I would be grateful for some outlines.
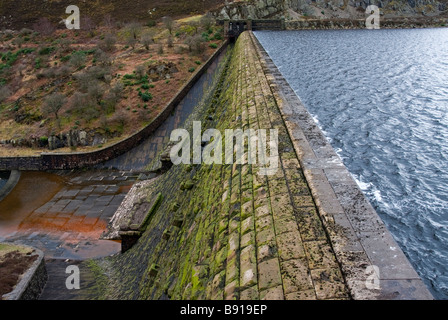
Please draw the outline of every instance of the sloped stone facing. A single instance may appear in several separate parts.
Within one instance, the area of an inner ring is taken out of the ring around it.
[[[350,295],[354,299],[416,299],[421,300],[434,299],[397,244],[378,215],[347,170],[306,109],[252,33],[250,33],[256,51],[260,59],[260,63],[265,73],[284,121],[304,174],[308,183],[321,220],[343,273]],[[322,300],[335,295],[341,288],[331,285],[326,292],[320,290],[320,280],[333,278],[332,270],[321,269],[311,271],[318,298]],[[327,266],[331,265],[331,259],[327,260],[326,243],[306,243],[310,262],[316,267],[323,263]],[[308,229],[313,227],[314,223],[307,221],[301,225]],[[303,234],[319,236],[319,234],[307,231]]]
[[[261,167],[256,164],[209,164],[175,165],[148,188],[142,187],[137,191],[144,195],[161,193],[163,197],[160,207],[137,243],[124,254],[108,259],[110,269],[106,270],[110,281],[107,291],[108,298],[136,299],[344,299],[349,297],[343,277],[320,219],[316,212],[316,208],[272,91],[247,31],[240,36],[233,49],[231,58],[223,72],[218,88],[200,116],[203,130],[216,127],[224,136],[225,129],[277,129],[279,138],[278,150],[279,154],[278,170],[271,176],[259,175]],[[182,188],[188,181],[191,188]]]

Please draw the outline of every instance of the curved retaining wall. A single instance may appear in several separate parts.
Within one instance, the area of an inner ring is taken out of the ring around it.
[[[35,251],[34,254],[39,256],[34,263],[22,277],[20,281],[12,292],[2,296],[2,299],[7,300],[37,300],[39,297],[46,283],[48,277],[46,268],[45,264],[44,255],[42,251],[33,247],[28,247]]]
[[[173,110],[181,101],[210,65],[229,43],[225,41],[215,52],[201,67],[193,76],[179,91],[176,95],[167,105],[164,109],[150,124],[131,136],[117,143],[105,148],[96,151],[81,153],[43,153],[39,156],[25,157],[0,157],[0,170],[58,170],[77,169],[94,165],[114,158],[124,153],[138,145],[160,126],[166,120]]]
[[[1,190],[0,188],[0,201],[1,201],[11,192],[18,182],[20,178],[21,174],[21,172],[17,170],[12,170],[10,174],[9,178],[7,182]]]

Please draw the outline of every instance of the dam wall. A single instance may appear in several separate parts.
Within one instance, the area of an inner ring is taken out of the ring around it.
[[[116,299],[177,299],[248,300],[265,299],[310,300],[341,299],[432,299],[431,295],[315,123],[303,105],[286,82],[251,32],[243,32],[230,51],[212,99],[195,113],[194,121],[201,121],[202,132],[211,127],[223,133],[227,129],[277,129],[279,143],[268,145],[268,154],[278,151],[277,167],[267,175],[262,174],[263,164],[246,162],[227,164],[217,163],[183,164],[175,165],[156,179],[135,183],[112,220],[118,224],[133,216],[145,216],[148,206],[156,198],[161,201],[145,222],[145,227],[136,243],[121,254],[95,261],[95,271],[101,279],[93,289],[101,298]],[[247,160],[248,148],[245,144],[244,153]]]
[[[344,274],[347,284],[354,299],[432,299],[432,296],[380,218],[314,120],[253,34],[251,34],[257,52],[281,113],[312,194],[322,220]],[[362,280],[364,275],[371,273],[367,282]],[[369,282],[375,279],[377,286],[373,284]]]

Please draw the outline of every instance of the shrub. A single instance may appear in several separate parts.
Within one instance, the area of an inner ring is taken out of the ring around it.
[[[56,119],[58,119],[58,113],[63,106],[64,106],[66,99],[64,95],[60,93],[53,93],[46,98],[43,105],[42,106],[42,110],[43,114],[47,115],[50,114],[54,114]]]
[[[203,32],[201,35],[204,41],[209,41],[210,39],[209,38],[209,34],[207,32]]]
[[[105,35],[104,40],[102,40],[99,44],[99,48],[104,51],[108,52],[112,51],[115,47],[116,42],[117,40],[114,34],[109,33]]]
[[[172,30],[174,26],[174,21],[171,17],[167,16],[166,16],[162,18],[162,21],[166,29],[169,31],[170,35],[172,34]]]
[[[92,74],[91,74],[87,72],[82,72],[84,73],[80,73],[75,76],[78,81],[78,84],[81,91],[86,92],[87,92],[92,81],[93,81]]]
[[[81,67],[85,64],[86,60],[86,54],[83,52],[79,51],[74,53],[70,56],[70,58],[69,62],[71,66],[77,69]]]
[[[145,75],[146,73],[146,69],[144,65],[138,65],[135,70],[135,75],[136,75],[138,79],[142,79]]]
[[[173,40],[172,36],[169,36],[167,40],[167,44],[168,48],[172,48],[173,46]]]
[[[67,56],[63,56],[60,58],[61,62],[66,62],[70,60],[71,55],[65,55]]]
[[[103,88],[98,81],[92,81],[89,86],[88,90],[88,94],[89,98],[96,102],[99,105],[101,101],[104,94],[104,90]]]
[[[22,36],[27,35],[31,35],[33,32],[33,30],[27,28],[23,28],[21,29],[19,34]]]
[[[151,19],[145,24],[149,27],[153,27],[156,26],[156,21],[152,19]]]
[[[71,71],[69,67],[65,65],[63,66],[61,66],[57,71],[58,76],[66,77],[70,75],[71,73]]]
[[[219,46],[215,43],[212,43],[208,46],[214,49],[215,49]]]
[[[123,74],[123,79],[127,80],[131,79],[135,79],[135,75],[133,74],[125,74],[124,76]]]
[[[11,92],[8,87],[4,85],[0,85],[0,103],[1,103],[7,99],[10,96]]]
[[[88,71],[89,75],[90,73],[91,78],[101,80],[106,80],[106,76],[111,74],[109,68],[101,66],[92,66]]]
[[[106,52],[101,49],[97,49],[95,53],[94,58],[96,61],[97,62],[103,65],[107,65],[110,64],[110,60],[109,56]]]
[[[133,48],[131,49],[134,49],[137,42],[137,41],[133,36],[129,36],[126,40],[126,44],[128,47],[129,49],[129,46]]]
[[[42,59],[40,58],[36,58],[35,61],[35,65],[34,63],[35,69],[40,69],[41,67]]]
[[[82,111],[82,110],[87,104],[87,94],[86,94],[79,92],[75,92],[71,98],[70,101],[70,108],[76,111]]]
[[[57,49],[54,47],[45,47],[47,48],[42,48],[39,52],[38,51],[39,55],[47,55],[51,53]]]
[[[203,40],[201,36],[199,35],[193,35],[195,36],[190,36],[186,38],[185,42],[188,46],[190,52],[192,52],[196,54],[202,53],[204,50]]]
[[[153,36],[152,34],[147,32],[141,36],[141,42],[144,47],[148,50],[149,50],[149,46],[154,42],[153,40]]]
[[[39,139],[40,144],[43,145],[47,145],[48,143],[48,137],[46,136],[41,136]]]
[[[192,67],[187,70],[191,73],[195,71],[195,69],[196,68]]]
[[[147,91],[141,94],[141,99],[145,102],[147,102],[153,98],[151,93],[150,93]]]
[[[209,13],[205,14],[200,20],[201,25],[207,30],[210,30],[216,22],[213,16]]]
[[[141,23],[135,21],[130,23],[126,26],[127,31],[129,32],[131,37],[135,40],[137,40],[138,35],[140,32],[142,27]]]
[[[121,98],[123,93],[124,87],[122,83],[120,82],[116,82],[114,86],[111,87],[110,92],[112,92],[115,96],[117,99],[117,100]]]
[[[109,120],[109,124],[115,124],[119,126],[119,131],[122,131],[125,126],[127,122],[127,118],[126,114],[124,110],[119,110],[112,115]]]

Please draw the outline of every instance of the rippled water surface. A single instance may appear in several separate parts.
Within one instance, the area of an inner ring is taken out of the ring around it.
[[[448,29],[406,29],[402,30],[358,30],[255,32],[258,38],[282,73],[313,116],[360,186],[364,191],[415,268],[437,299],[448,299]]]

